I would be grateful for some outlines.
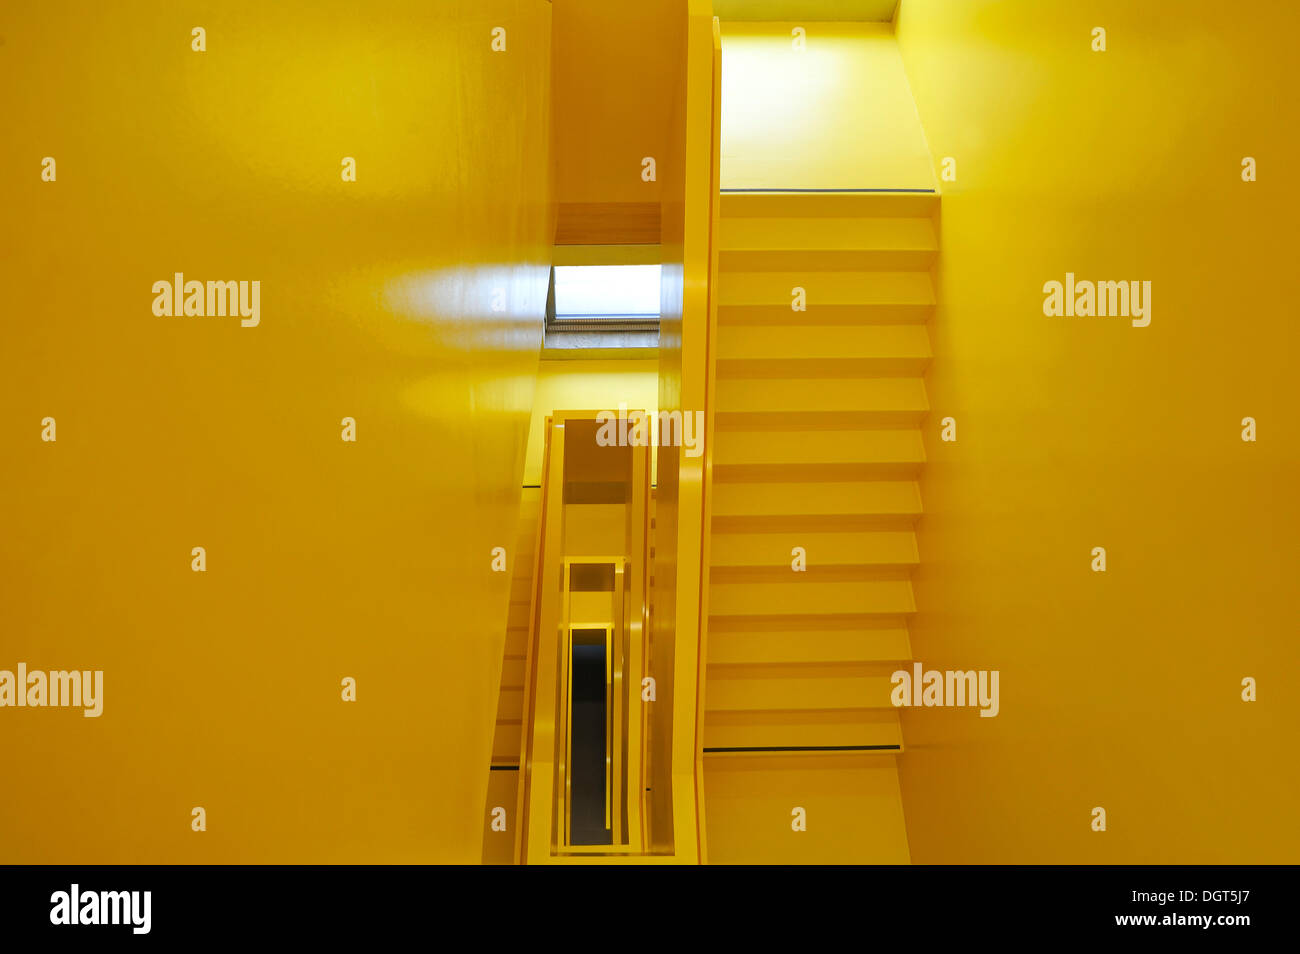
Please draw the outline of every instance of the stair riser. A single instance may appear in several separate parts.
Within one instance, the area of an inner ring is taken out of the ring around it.
[[[828,360],[861,359],[874,362],[895,359],[901,362],[930,360],[931,352],[927,330],[921,325],[854,326],[822,328],[793,325],[741,328],[719,328],[717,336],[717,355],[720,361],[747,360]]]
[[[762,193],[737,191],[720,195],[720,207],[723,220],[739,218],[814,218],[827,219],[881,217],[886,218],[915,217],[933,218],[939,207],[939,196],[933,192],[861,192],[857,193],[797,192]]]
[[[884,581],[859,581],[835,583],[765,583],[761,585],[711,583],[709,589],[709,611],[714,614],[756,616],[794,614],[909,614],[916,611],[910,581]]]
[[[934,313],[934,304],[847,304],[809,303],[805,311],[793,312],[788,301],[778,304],[761,304],[720,306],[718,310],[718,327],[766,325],[770,324],[787,325],[794,323],[809,327],[851,325],[921,324],[928,322]]]
[[[794,289],[803,288],[802,303],[809,307],[827,305],[882,305],[933,306],[935,302],[929,273],[914,271],[821,271],[787,270],[780,271],[729,272],[718,279],[718,307],[772,305],[784,305],[795,317],[804,313],[792,306],[801,302]]]
[[[710,547],[710,563],[716,569],[776,567],[786,572],[796,572],[791,568],[793,548],[802,548],[808,568],[853,566],[870,567],[909,567],[918,562],[915,534],[908,532],[730,533],[714,530]]]
[[[719,252],[719,267],[722,272],[750,272],[766,270],[803,271],[807,272],[877,270],[927,272],[935,262],[936,254],[933,250],[851,249],[846,250],[824,249],[781,249],[777,250],[723,250]]]
[[[704,749],[745,748],[874,746],[902,748],[902,735],[898,714],[876,710],[814,712],[802,711],[742,712],[711,710],[705,714]]]

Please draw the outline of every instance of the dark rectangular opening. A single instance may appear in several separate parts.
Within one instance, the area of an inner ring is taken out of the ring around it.
[[[573,630],[571,669],[571,686],[570,843],[574,845],[608,845],[612,843],[612,834],[606,823],[606,763],[607,679],[606,634],[603,629]]]

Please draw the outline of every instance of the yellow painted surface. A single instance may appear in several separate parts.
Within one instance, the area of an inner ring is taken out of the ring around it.
[[[899,0],[713,0],[714,13],[723,20],[784,20],[796,17],[802,22],[810,20],[824,21],[873,20],[889,22],[892,18]]]
[[[723,22],[721,187],[725,189],[933,189],[935,182],[928,151],[889,23],[762,23]],[[804,30],[800,39],[791,34],[796,28]]]
[[[970,708],[907,711],[901,781],[913,859],[920,862],[1294,862],[1300,858],[1300,829],[1294,809],[1300,787],[1296,617],[1300,524],[1300,390],[1295,365],[1300,349],[1291,284],[1299,203],[1290,171],[1300,137],[1282,105],[1300,100],[1293,47],[1300,11],[1294,4],[1253,4],[1228,14],[1213,1],[1045,4],[1031,0],[902,0],[898,38],[934,158],[955,157],[957,178],[944,187],[928,424],[913,650],[928,668],[1000,669],[1001,713],[981,720]],[[1070,271],[1085,279],[1152,281],[1152,323],[1139,329],[1123,318],[1048,318],[1043,313],[1043,284]],[[939,420],[956,417],[958,442],[939,442]],[[1241,701],[1243,677],[1258,679],[1258,702]],[[1091,572],[1091,549],[1107,548],[1107,572]],[[1091,51],[1091,30],[1106,27],[1108,52]],[[1258,442],[1242,442],[1242,418],[1258,421]],[[1258,161],[1258,182],[1241,181],[1245,156]],[[1092,809],[1109,814],[1105,833],[1091,831]]]
[[[1,17],[0,100],[5,146],[0,153],[0,281],[5,289],[0,382],[0,667],[104,670],[104,715],[94,720],[68,709],[0,709],[0,748],[5,761],[0,860],[7,862],[417,862],[478,860],[509,575],[490,573],[490,547],[513,539],[545,295],[549,237],[549,3],[475,0],[455,3],[172,4],[6,4]],[[152,284],[179,271],[196,280],[260,280],[260,324],[246,328],[229,318],[160,318],[151,312]],[[492,24],[508,28],[508,52],[490,52]],[[357,158],[357,182],[341,181],[342,157]],[[206,547],[207,572],[191,572],[191,549]],[[357,679],[357,702],[340,701],[343,677]],[[57,180],[41,181],[41,157],[56,157]],[[206,27],[206,53],[190,50],[194,26]],[[340,440],[343,417],[356,418],[357,442]],[[191,831],[193,807],[207,809],[207,831]],[[57,441],[40,440],[45,416],[57,419]],[[506,310],[492,310],[494,289],[506,291]]]
[[[706,755],[705,794],[708,813],[709,862],[716,864],[906,864],[909,858],[893,757],[887,755]],[[793,828],[799,808],[806,828],[798,831]]]
[[[519,828],[518,798],[519,770],[523,731],[523,706],[529,629],[532,609],[533,579],[541,498],[541,489],[527,488],[522,491],[517,532],[508,565],[510,585],[499,691],[496,700],[491,759],[492,768],[482,767],[487,776],[487,799],[483,807],[482,861],[491,864],[512,864],[515,859],[515,836]]]
[[[642,203],[660,200],[662,174],[651,181],[642,179],[642,159],[652,156],[661,165],[669,149],[672,96],[684,63],[679,38],[685,0],[651,0],[642,4],[604,0],[554,0],[554,132],[557,198],[563,203]]]
[[[652,834],[659,849],[673,849],[676,860],[690,864],[704,859],[701,807],[702,796],[697,734],[702,635],[700,626],[706,448],[702,457],[688,457],[679,446],[661,446],[655,469],[657,487],[650,674],[672,673],[659,681],[658,704],[650,709],[650,731],[653,744],[651,784],[658,793],[671,789],[672,800],[658,798],[653,804]],[[715,192],[716,42],[709,0],[682,0],[680,7],[687,14],[678,42],[686,67],[675,90],[670,140],[662,196],[663,223],[661,320],[658,406],[661,410],[704,413],[709,375],[711,228]]]
[[[546,417],[559,409],[577,409],[608,410],[617,413],[621,403],[630,409],[646,408],[651,414],[657,410],[658,364],[657,360],[544,360],[540,362],[528,442],[528,448],[523,483],[530,485],[539,485],[542,471]]]
[[[504,661],[498,699],[495,705],[496,721],[493,738],[492,763],[499,766],[519,764],[522,727],[522,706],[532,578],[536,556],[537,530],[544,459],[546,418],[559,410],[579,408],[618,410],[620,402],[631,410],[648,408],[653,412],[657,398],[657,362],[652,360],[579,360],[540,361],[523,480],[523,498],[510,567],[511,576],[509,609],[505,617]],[[492,807],[506,806],[509,826],[514,826],[518,775],[513,771],[499,769],[488,774],[489,795],[484,820],[483,859],[486,863],[512,863],[514,850],[513,834],[507,836],[490,828]],[[622,508],[616,520],[611,509],[593,505],[569,510],[600,514],[598,519],[570,521],[569,532],[587,543],[574,542],[574,553],[618,552],[619,546],[601,535],[613,528],[623,531]]]
[[[926,320],[932,311],[933,195],[727,195],[721,206],[709,558],[707,661],[703,724],[705,803],[710,861],[721,863],[907,863],[909,854],[896,766],[905,738],[890,698],[890,674],[909,659],[908,621],[916,608],[910,576],[919,561],[914,526],[923,511],[917,481],[926,459],[921,426],[928,408],[922,376],[931,356]],[[806,293],[806,310],[791,309],[791,286]],[[796,808],[809,816],[806,832],[790,828]]]
[[[636,265],[660,263],[659,245],[638,244],[636,245],[555,245],[553,253],[553,263],[558,266],[563,265]]]
[[[641,684],[646,619],[650,467],[646,446],[600,444],[596,411],[561,411],[548,420],[534,605],[527,643],[522,709],[525,724],[519,762],[517,859],[527,864],[600,862],[621,851],[640,856],[648,840],[642,837],[646,802],[669,797],[668,789],[651,790],[642,783],[645,752],[641,699],[628,689]],[[569,804],[571,760],[570,643],[574,629],[606,629],[608,669],[606,793],[619,808],[618,817],[605,814],[613,839],[608,847],[590,847],[570,840]],[[604,586],[578,571],[581,563],[607,563],[610,574]],[[494,854],[496,846],[485,843],[485,857]]]
[[[518,770],[507,769],[488,772],[487,798],[483,821],[483,839],[482,864],[508,865],[513,863],[516,819],[516,808],[519,774]],[[496,820],[502,818],[498,810],[504,811],[504,827],[500,827],[503,822],[497,821],[498,827],[493,829],[494,812]]]

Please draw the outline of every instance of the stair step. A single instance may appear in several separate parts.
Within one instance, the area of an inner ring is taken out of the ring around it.
[[[716,569],[772,567],[791,574],[792,548],[803,547],[810,570],[828,567],[908,567],[918,562],[915,534],[911,531],[864,530],[860,531],[764,532],[720,532],[714,527],[710,543],[710,566]]]
[[[909,461],[805,464],[794,463],[715,465],[713,475],[715,484],[771,482],[806,482],[811,485],[827,482],[877,481],[884,480],[912,480],[919,475],[921,464]],[[865,521],[859,525],[864,528],[900,525],[900,520],[887,519],[882,521]],[[783,526],[774,526],[767,529],[783,529]]]
[[[518,721],[499,721],[496,725],[493,743],[492,758],[493,762],[508,763],[513,763],[518,761],[521,751],[522,723]]]
[[[880,377],[876,378],[806,378],[784,379],[728,378],[718,380],[715,399],[716,422],[720,427],[729,421],[739,423],[741,414],[780,413],[846,413],[850,412],[895,413],[907,416],[923,416],[929,409],[924,382],[920,377]]]
[[[910,580],[900,578],[877,580],[847,580],[832,582],[812,580],[784,582],[709,582],[709,611],[711,615],[759,616],[797,614],[814,616],[818,614],[909,614],[916,611]]]
[[[523,693],[523,687],[504,687],[500,688],[497,718],[498,722],[517,722],[522,721]]]
[[[808,272],[860,270],[865,271],[882,270],[927,272],[937,256],[934,250],[855,249],[807,250],[778,247],[773,249],[719,251],[719,269],[725,276],[735,272],[749,272],[761,270],[797,270]]]
[[[921,432],[915,429],[844,430],[801,431],[724,431],[715,435],[714,458],[715,475],[719,480],[754,479],[785,480],[844,479],[915,474],[925,459]]]
[[[718,306],[718,327],[776,324],[785,325],[795,321],[802,326],[897,324],[924,324],[934,313],[934,303],[857,303],[839,304],[809,301],[805,312],[792,312],[788,297],[784,303]]]
[[[874,360],[897,359],[903,362],[914,360],[929,361],[931,352],[927,328],[923,325],[802,326],[791,324],[742,327],[733,326],[718,328],[716,350],[720,362],[748,360],[819,361],[861,358]]]
[[[525,657],[527,649],[529,630],[527,616],[519,621],[519,625],[514,625],[514,621],[507,627],[504,655],[509,656]]]
[[[722,219],[719,231],[719,266],[724,271],[766,270],[924,270],[930,267],[936,256],[937,244],[931,219],[923,217],[901,218],[774,218],[745,216]]]
[[[937,251],[937,243],[932,221],[929,217],[864,217],[724,216],[719,224],[719,251],[743,252],[771,250],[808,251]]]
[[[738,217],[862,218],[871,216],[896,217],[932,216],[939,204],[939,195],[935,193],[846,192],[823,191],[819,192],[724,192],[720,197],[720,211],[723,220]]]
[[[782,358],[718,360],[716,364],[718,378],[776,379],[820,377],[828,379],[875,377],[918,377],[924,374],[930,362],[929,357],[879,357],[846,358],[786,359]]]
[[[922,424],[928,412],[923,411],[851,410],[830,410],[826,411],[772,411],[716,412],[715,424],[718,429],[726,431],[833,430],[851,429],[856,430],[917,428]],[[734,380],[751,381],[763,381],[771,379],[752,378]]]
[[[897,712],[890,699],[892,689],[891,674],[899,667],[896,663],[824,666],[744,665],[709,665],[706,670],[705,711],[755,712],[778,710],[862,710],[873,709]]]
[[[532,592],[532,584],[531,573],[527,576],[513,576],[510,582],[510,602],[526,603],[530,603]]]
[[[872,746],[902,746],[902,735],[898,713],[867,709],[813,711],[706,711],[703,745],[704,749]]]
[[[738,617],[711,617],[708,635],[708,663],[714,664],[819,664],[906,661],[912,659],[908,630],[903,617],[848,617],[818,618],[812,621],[790,618],[773,620]]]
[[[503,667],[501,679],[501,688],[522,689],[524,682],[524,675],[525,663],[523,657],[506,657],[503,662]]]
[[[718,281],[718,307],[774,305],[784,306],[793,317],[807,313],[792,310],[793,288],[804,288],[807,306],[836,305],[887,305],[934,306],[933,282],[927,272],[909,271],[784,271],[730,271]]]
[[[901,523],[906,526],[921,513],[921,498],[916,481],[876,481],[805,483],[740,482],[715,484],[712,505],[712,532],[774,530],[857,529]]]

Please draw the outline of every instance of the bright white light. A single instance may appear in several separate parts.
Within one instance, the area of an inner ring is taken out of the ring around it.
[[[580,266],[555,266],[555,313],[557,318],[659,317],[660,311],[660,265]]]

